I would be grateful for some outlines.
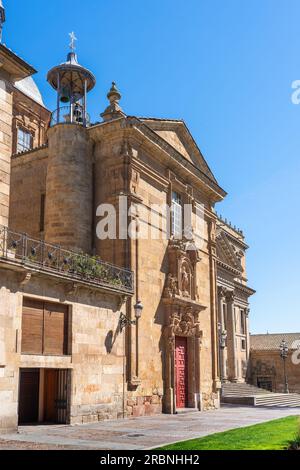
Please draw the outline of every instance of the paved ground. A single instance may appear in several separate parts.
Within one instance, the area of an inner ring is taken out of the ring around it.
[[[300,409],[256,408],[227,405],[218,410],[199,413],[191,413],[176,415],[162,415],[150,417],[133,418],[122,420],[114,420],[93,424],[77,426],[35,426],[21,427],[18,433],[6,435],[0,435],[0,449],[49,449],[126,450],[147,449],[182,440],[203,436],[214,433],[258,423],[291,415],[300,415]]]

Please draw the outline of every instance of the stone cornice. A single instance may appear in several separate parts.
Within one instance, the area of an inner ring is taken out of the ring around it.
[[[142,131],[150,140],[154,142],[167,152],[170,155],[179,163],[194,173],[196,173],[200,180],[204,182],[209,185],[214,193],[219,196],[217,200],[221,200],[225,197],[227,193],[214,181],[200,169],[187,159],[178,151],[174,147],[161,137],[146,124],[137,118],[133,116],[134,117],[127,117],[128,125],[133,125],[138,128],[143,130]]]
[[[253,295],[257,292],[255,290],[245,285],[238,283],[240,282],[234,281],[235,290],[242,292],[248,295],[249,296]]]
[[[196,160],[200,156],[203,165],[209,174],[209,178],[218,184],[200,149],[197,144],[184,120],[174,120],[166,119],[152,118],[138,117],[138,119],[145,123],[154,131],[166,130],[166,131],[170,130],[176,132],[185,142],[188,152],[189,156],[194,156]]]
[[[72,290],[77,289],[80,287],[94,291],[109,293],[118,297],[126,295],[126,297],[131,297],[134,292],[129,292],[124,293],[124,291],[116,286],[109,287],[107,286],[97,284],[89,280],[78,279],[74,280],[73,276],[62,272],[52,272],[43,270],[43,268],[24,266],[20,263],[17,262],[12,259],[8,259],[0,258],[0,269],[4,269],[17,274],[17,283],[18,281],[21,287],[25,282],[28,283],[34,276],[45,277],[58,281],[65,285],[66,292],[70,291],[69,285],[73,286]]]
[[[9,73],[12,77],[14,81],[17,81],[23,79],[36,73],[36,70],[12,51],[3,44],[0,44],[0,67]]]
[[[230,266],[219,259],[217,259],[217,264],[221,267],[227,271],[229,271],[237,276],[239,276],[241,275],[241,271],[231,266]]]
[[[29,161],[32,159],[36,160],[39,159],[47,158],[48,154],[44,151],[48,149],[48,144],[43,144],[43,145],[27,151],[17,153],[12,155],[12,165],[15,166],[19,164],[24,164],[24,160]],[[35,155],[40,151],[40,155]]]

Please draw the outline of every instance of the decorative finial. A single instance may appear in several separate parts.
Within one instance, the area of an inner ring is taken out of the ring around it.
[[[118,89],[117,88],[116,84],[113,80],[111,88],[107,95],[107,97],[109,100],[111,104],[115,102],[119,102],[121,98],[121,95]]]
[[[75,43],[76,40],[77,42],[77,39],[74,32],[73,32],[69,33],[69,35],[71,40],[71,44],[70,42],[69,46],[72,52],[74,52],[76,48]]]
[[[113,119],[114,119],[125,116],[119,104],[119,102],[121,98],[121,94],[118,89],[115,82],[112,82],[112,85],[107,95],[107,97],[110,103],[109,105],[101,115],[105,122],[106,121]]]
[[[0,42],[2,42],[2,36],[3,26],[6,20],[5,8],[3,6],[2,0],[0,0]]]

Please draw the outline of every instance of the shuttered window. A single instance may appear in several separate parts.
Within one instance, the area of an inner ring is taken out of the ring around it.
[[[68,310],[67,306],[45,302],[39,302],[29,299],[24,299],[22,323],[22,354],[28,354],[51,355],[64,355],[68,354]]]
[[[65,306],[54,304],[49,303],[45,303],[44,312],[45,335],[44,348],[44,354],[57,354],[62,355],[66,353],[66,336],[67,314]]]
[[[43,302],[36,302],[25,298],[23,306],[22,327],[22,352],[32,354],[43,354]]]

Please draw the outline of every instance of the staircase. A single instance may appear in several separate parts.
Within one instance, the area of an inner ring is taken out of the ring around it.
[[[226,383],[222,385],[221,403],[237,404],[260,407],[300,407],[300,394],[291,394],[275,393],[244,383]]]

